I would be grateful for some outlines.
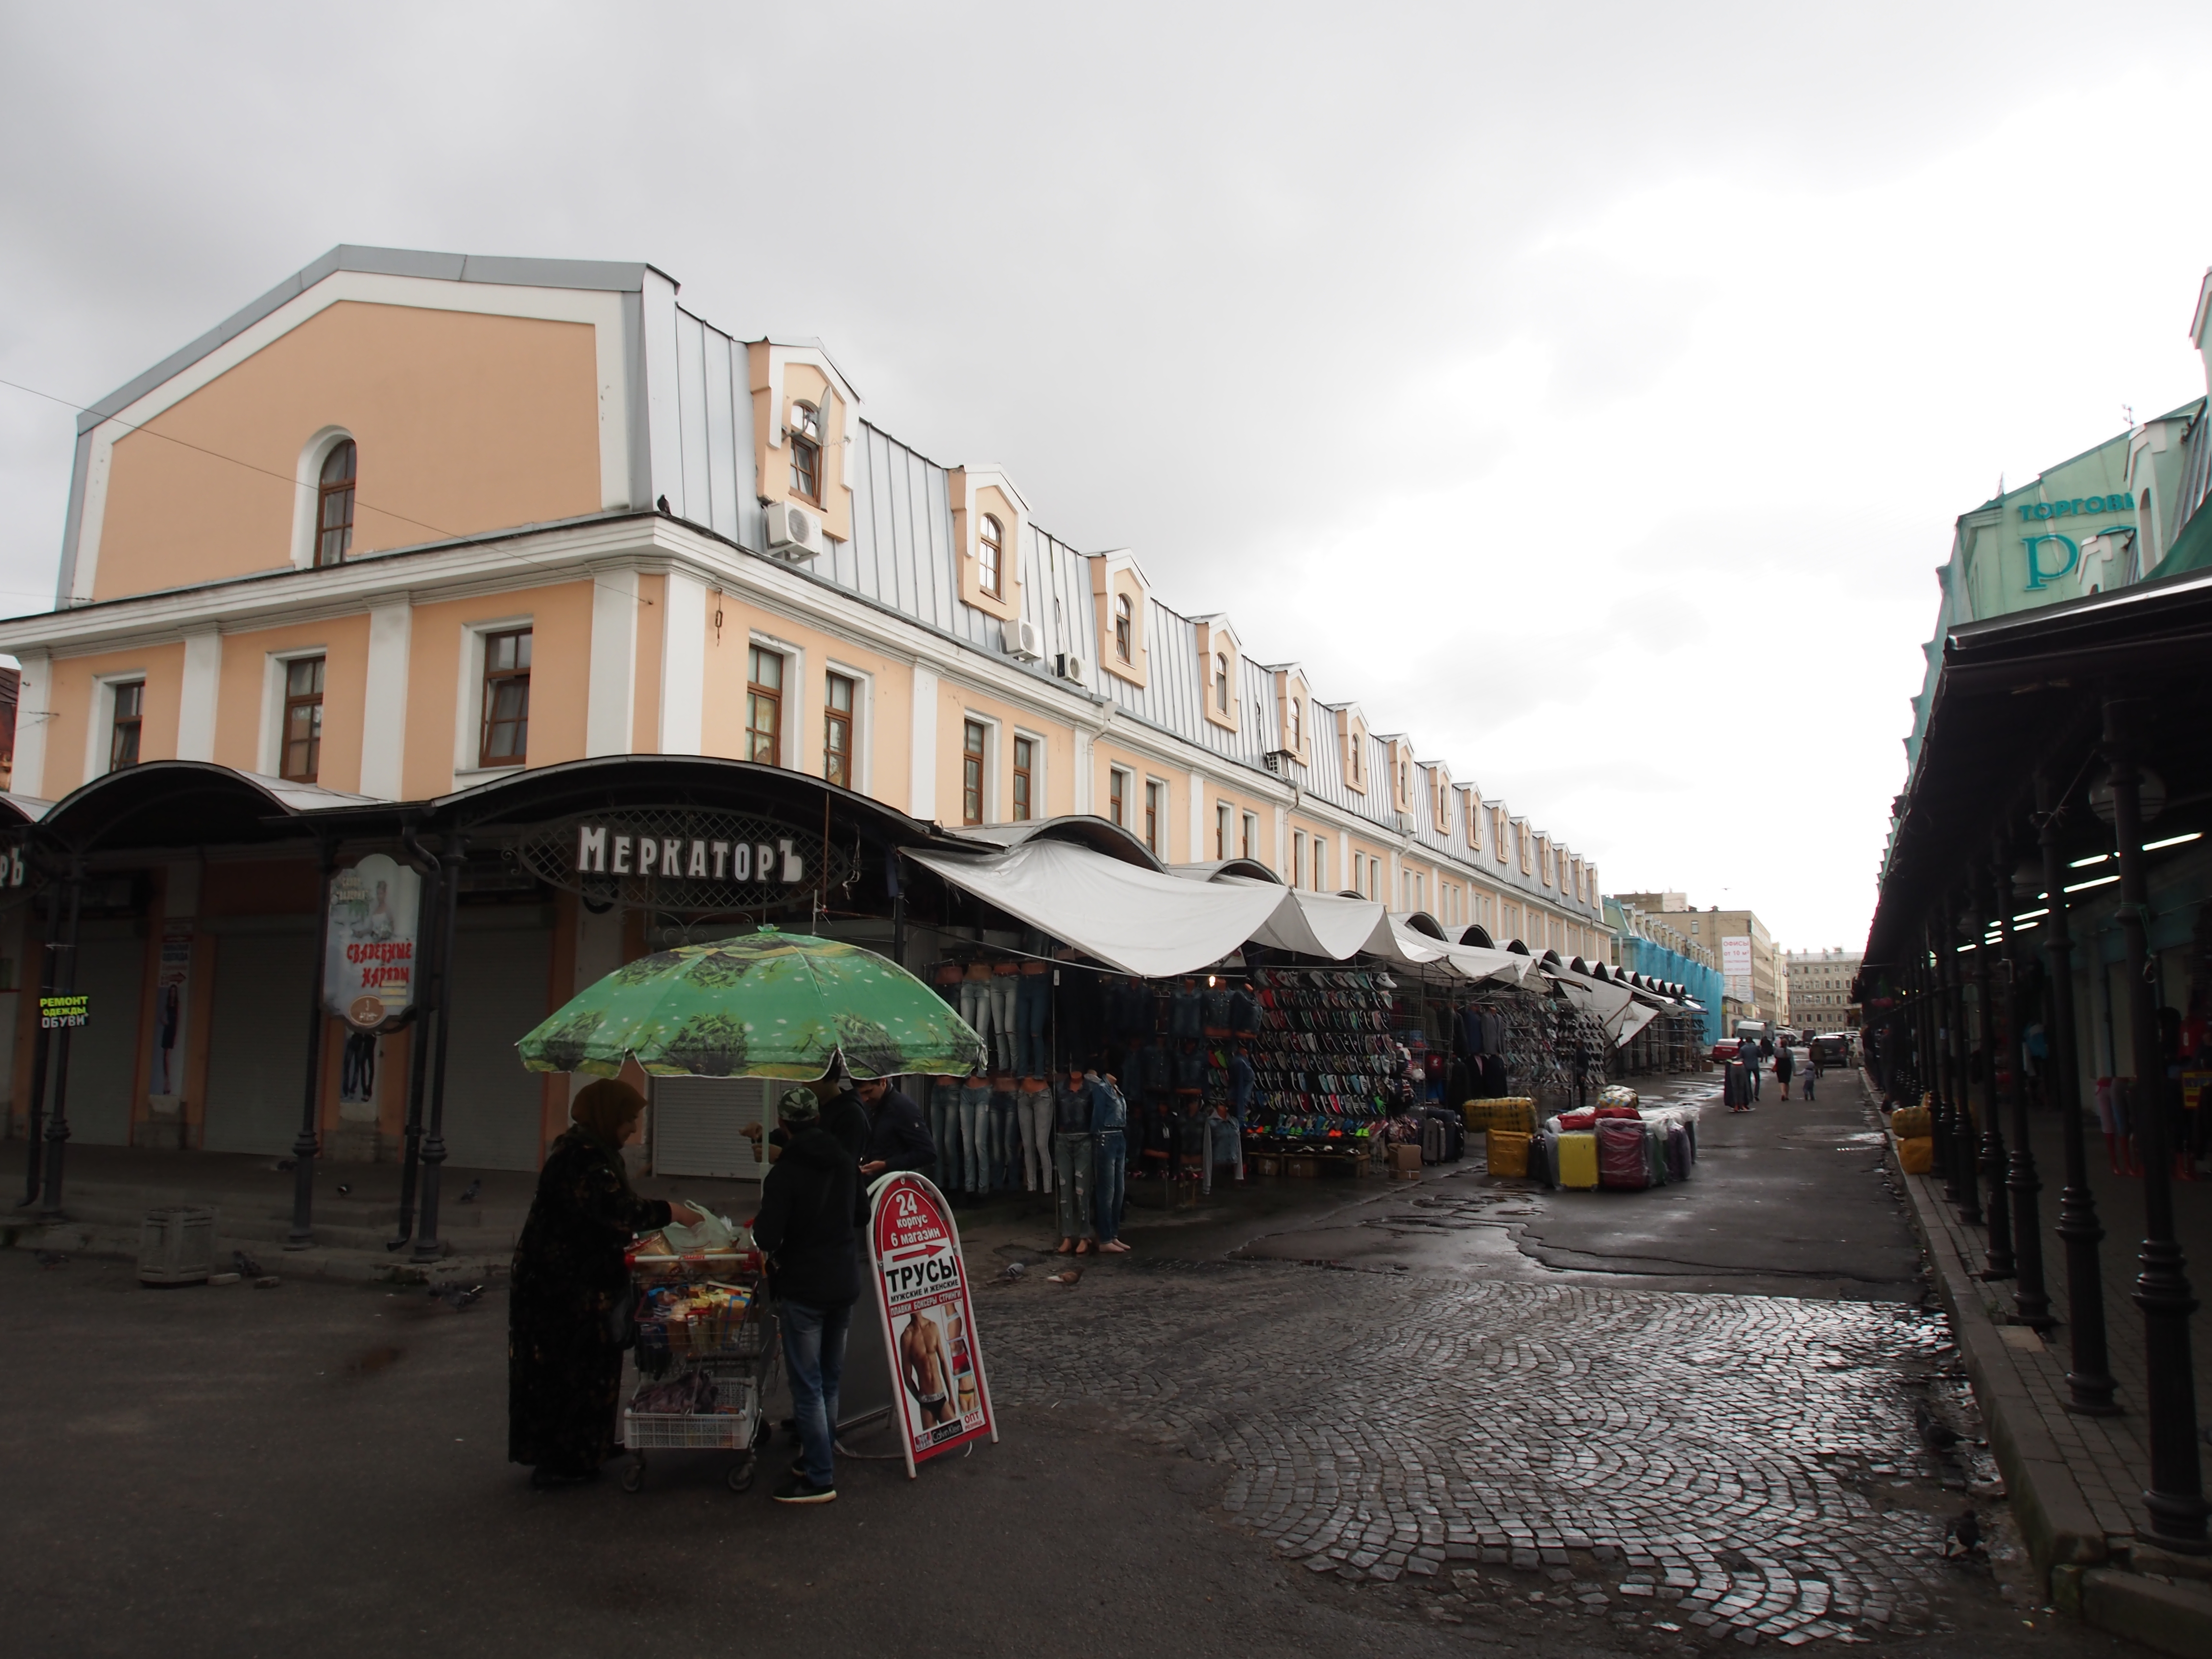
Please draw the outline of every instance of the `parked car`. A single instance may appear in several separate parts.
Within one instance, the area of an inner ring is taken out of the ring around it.
[[[1850,1063],[1850,1040],[1846,1035],[1832,1033],[1814,1036],[1810,1049],[1812,1060],[1824,1068],[1848,1066]]]
[[[1742,1040],[1735,1037],[1724,1037],[1713,1043],[1708,1060],[1714,1065],[1724,1066],[1736,1060]]]

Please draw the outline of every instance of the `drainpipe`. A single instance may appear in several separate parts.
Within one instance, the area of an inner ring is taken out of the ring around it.
[[[314,958],[309,975],[311,996],[304,1091],[300,1131],[294,1146],[295,1182],[293,1216],[285,1249],[300,1250],[313,1245],[313,1173],[319,1150],[319,1126],[323,1045],[327,1021],[324,1003],[331,900],[336,866],[336,844],[325,838],[319,846],[321,874]]]

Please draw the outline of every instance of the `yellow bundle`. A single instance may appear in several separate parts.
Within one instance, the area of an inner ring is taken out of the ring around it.
[[[1933,1153],[1933,1138],[1925,1135],[1899,1139],[1897,1145],[1900,1165],[1905,1173],[1927,1175],[1932,1170]]]
[[[1524,1178],[1528,1172],[1528,1147],[1532,1136],[1527,1133],[1492,1128],[1486,1132],[1486,1141],[1487,1170],[1492,1176]]]
[[[1929,1107],[1924,1106],[1900,1108],[1891,1115],[1889,1123],[1892,1133],[1901,1141],[1909,1138],[1924,1138],[1932,1135],[1932,1115]]]

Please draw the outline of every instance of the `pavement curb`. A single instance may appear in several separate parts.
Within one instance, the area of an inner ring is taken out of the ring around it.
[[[2112,1547],[2081,1487],[2043,1423],[2033,1394],[2036,1381],[2023,1373],[2003,1333],[2024,1328],[2001,1325],[1951,1237],[1932,1178],[1904,1172],[1894,1138],[1885,1133],[1885,1159],[1908,1200],[1908,1214],[1934,1268],[1934,1286],[1948,1313],[2014,1514],[2039,1581],[2053,1605],[2097,1629],[2190,1659],[2212,1651],[2212,1592],[2114,1567]],[[1869,1079],[1869,1097],[1880,1096]]]
[[[222,1237],[216,1241],[215,1261],[219,1271],[228,1264],[232,1250],[243,1249],[275,1276],[325,1279],[340,1282],[428,1286],[434,1279],[486,1280],[507,1270],[508,1256],[450,1255],[434,1263],[417,1263],[399,1254],[388,1255],[325,1248],[290,1250],[262,1240]],[[79,1222],[47,1223],[11,1219],[0,1222],[0,1249],[52,1250],[64,1255],[137,1261],[139,1254],[137,1237]]]

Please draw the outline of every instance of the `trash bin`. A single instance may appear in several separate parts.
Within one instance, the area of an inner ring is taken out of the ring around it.
[[[143,1285],[173,1285],[205,1283],[212,1271],[216,1211],[208,1206],[184,1206],[155,1209],[143,1218],[138,1257],[138,1276]]]

